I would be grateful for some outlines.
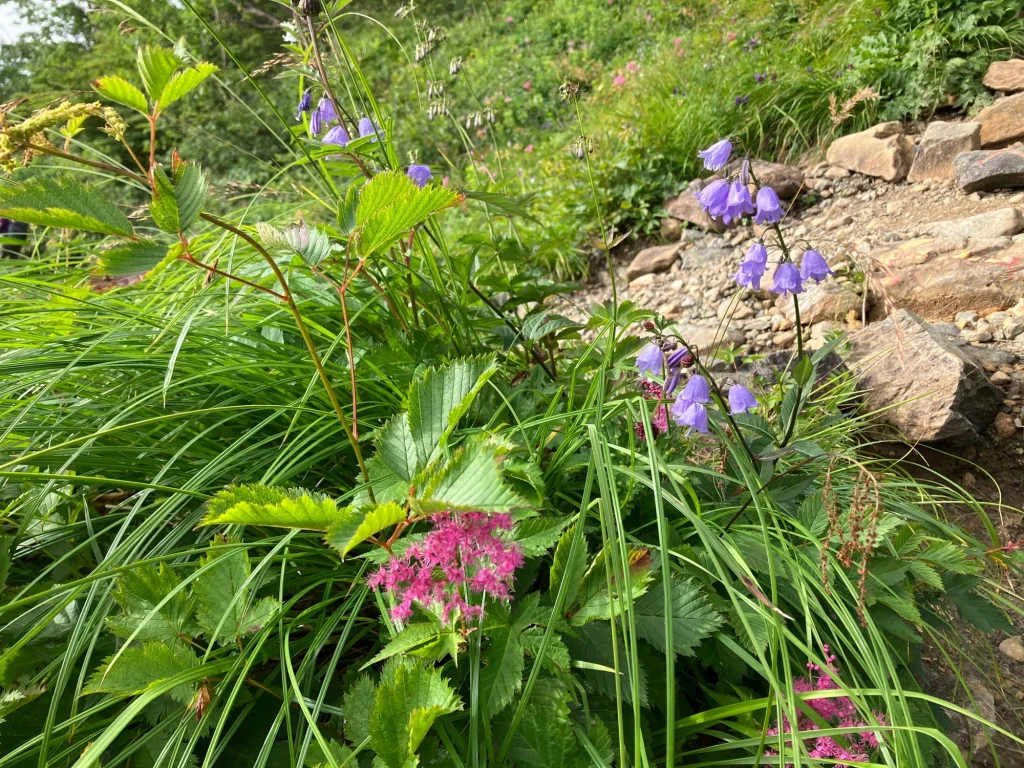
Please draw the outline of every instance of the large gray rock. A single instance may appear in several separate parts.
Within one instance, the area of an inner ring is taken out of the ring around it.
[[[1008,207],[957,220],[949,220],[933,222],[923,226],[922,232],[936,237],[981,239],[986,238],[996,238],[1012,236],[1024,231],[1024,215],[1016,208]]]
[[[844,319],[852,309],[859,317],[863,299],[844,285],[830,280],[818,284],[808,281],[805,285],[804,293],[798,295],[802,325],[811,325],[827,321],[839,321]],[[790,322],[795,322],[795,313],[792,298],[787,298],[777,303]]]
[[[993,147],[1007,144],[1024,139],[1024,92],[1016,95],[1002,98],[980,112],[973,120],[981,124],[981,139],[982,147]]]
[[[827,159],[830,164],[852,171],[879,178],[889,182],[899,182],[906,178],[911,166],[913,141],[904,135],[902,124],[898,122],[889,122],[879,124],[867,130],[835,139],[827,151]]]
[[[959,155],[954,159],[954,172],[956,183],[964,192],[969,193],[1007,188],[1024,187],[1024,147],[1017,146],[999,150],[989,150],[966,152]]]
[[[980,149],[981,126],[977,123],[971,122],[958,123],[937,121],[930,123],[927,127],[914,157],[908,180],[913,183],[928,180],[946,181],[954,177],[954,159],[961,153]]]
[[[627,280],[632,281],[641,276],[668,270],[676,260],[679,252],[683,246],[682,242],[668,245],[650,247],[640,251],[627,268]]]
[[[989,67],[983,79],[983,84],[992,90],[1010,93],[1024,90],[1024,59],[1012,59],[1005,61],[992,62]]]
[[[702,230],[712,232],[724,232],[727,226],[719,219],[713,219],[703,208],[694,196],[711,180],[698,179],[691,182],[686,190],[676,197],[666,201],[664,205],[667,215],[673,219],[692,224]]]
[[[915,442],[953,441],[962,442],[973,440],[991,424],[1002,403],[1003,393],[989,381],[984,371],[949,339],[913,313],[899,310],[883,322],[872,325],[850,335],[851,348],[846,361],[857,381],[858,388],[864,393],[868,410],[875,412],[877,420],[895,427],[905,439]]]
[[[689,347],[696,348],[699,354],[703,357],[717,349],[735,348],[745,343],[746,337],[743,332],[735,328],[730,328],[723,330],[717,325],[702,325],[691,323],[676,323],[673,330],[681,336]]]
[[[790,200],[797,196],[804,187],[805,175],[804,171],[797,167],[760,159],[751,159],[751,170],[759,185],[772,187],[781,199]],[[726,174],[730,176],[737,176],[742,162],[738,159],[734,159],[725,169]]]

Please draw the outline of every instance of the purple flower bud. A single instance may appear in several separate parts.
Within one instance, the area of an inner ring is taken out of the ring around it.
[[[775,273],[774,279],[774,283],[771,289],[772,292],[784,296],[789,293],[796,294],[803,292],[802,284],[800,274],[797,268],[794,264],[787,262],[779,265]]]
[[[347,146],[350,140],[348,133],[343,125],[336,125],[328,130],[322,141],[325,144],[337,145],[343,147]]]
[[[296,115],[296,121],[301,120],[301,115],[305,112],[311,111],[311,91],[307,88],[301,96]]]
[[[745,186],[751,183],[751,167],[749,155],[743,158],[738,178],[739,182]]]
[[[671,395],[675,390],[678,385],[680,378],[680,373],[678,368],[670,377],[666,383],[663,392],[665,396]]]
[[[372,142],[376,142],[377,138],[378,128],[372,120],[368,117],[364,117],[359,120],[358,125],[359,137],[364,137],[373,136]]]
[[[730,186],[725,209],[722,214],[724,223],[728,224],[734,220],[738,220],[745,214],[752,214],[756,210],[752,202],[748,188],[743,184],[738,181],[734,181]]]
[[[414,164],[409,166],[407,171],[407,175],[418,187],[423,188],[433,177],[432,173],[429,167],[425,165]]]
[[[309,133],[311,137],[319,136],[323,128],[323,120],[320,106],[317,106],[311,113],[309,125]]]
[[[782,219],[784,212],[779,199],[775,191],[770,187],[763,187],[757,191],[757,213],[755,217],[755,222],[759,224],[771,224],[776,223]]]
[[[685,426],[702,433],[707,434],[709,430],[707,409],[702,403],[680,399],[675,402],[671,410],[671,415],[678,425]]]
[[[749,100],[749,95],[738,96],[734,97],[734,104],[737,106],[741,106],[746,104]]]
[[[747,388],[740,384],[736,384],[730,390],[728,396],[730,410],[730,414],[735,415],[751,410],[756,409],[758,405],[757,401]]]
[[[696,196],[697,200],[702,206],[712,217],[717,219],[724,214],[727,209],[728,200],[730,191],[730,185],[728,181],[719,179],[713,181],[701,190]]]
[[[723,168],[730,158],[732,151],[732,145],[728,140],[724,139],[697,153],[699,157],[703,159],[705,168],[711,171],[717,171]]]
[[[665,360],[663,351],[658,344],[651,342],[644,346],[638,355],[636,363],[638,370],[641,375],[646,375],[652,373],[657,376],[661,375]]]
[[[703,404],[710,402],[708,381],[702,376],[698,374],[693,376],[689,379],[680,396],[680,399]]]
[[[339,118],[335,105],[324,94],[319,101],[317,109],[321,112],[321,118],[326,124]]]
[[[668,359],[667,365],[670,371],[675,370],[682,366],[683,363],[686,358],[691,355],[690,350],[685,346],[674,352]]]
[[[813,279],[818,283],[835,273],[829,267],[823,256],[817,250],[809,250],[804,252],[801,261],[800,275],[804,280]]]

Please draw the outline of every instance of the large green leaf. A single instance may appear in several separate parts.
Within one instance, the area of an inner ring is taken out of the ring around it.
[[[549,574],[549,590],[553,595],[558,592],[563,582],[567,582],[567,590],[568,599],[567,606],[571,606],[578,594],[583,577],[587,570],[588,546],[585,538],[582,539],[581,545],[573,555],[572,550],[572,544],[576,529],[574,525],[563,533],[558,541]]]
[[[672,609],[671,624],[674,650],[677,654],[689,655],[703,639],[711,635],[722,623],[721,617],[711,606],[696,583],[673,576],[671,583],[671,601]],[[666,647],[666,627],[664,585],[660,579],[651,590],[634,601],[633,615],[638,634],[662,652]]]
[[[489,610],[483,632],[491,639],[484,654],[485,665],[480,672],[480,686],[481,696],[492,716],[500,712],[512,699],[516,691],[520,690],[525,663],[525,631],[541,619],[538,593],[531,593],[518,607],[517,612],[513,615],[509,607],[501,604],[494,605]]]
[[[416,448],[419,467],[426,466],[443,447],[458,421],[470,406],[474,398],[496,371],[493,358],[483,357],[460,360],[440,369],[428,369],[423,376],[411,384],[408,399],[409,428]]]
[[[82,693],[106,693],[118,696],[127,696],[139,694],[163,680],[199,666],[198,660],[192,651],[179,643],[147,642],[140,646],[125,649],[115,661],[113,657],[108,658],[92,676]],[[171,689],[170,696],[178,703],[187,704],[193,696],[193,686],[184,684]]]
[[[193,581],[193,590],[197,600],[196,618],[202,632],[208,639],[225,644],[233,643],[236,639],[261,629],[280,607],[276,600],[266,598],[249,605],[250,589],[244,584],[252,572],[246,549],[215,540],[204,557],[200,561],[200,566],[210,566]]]
[[[509,756],[519,765],[534,768],[589,768],[591,762],[575,735],[570,721],[568,705],[568,693],[563,682],[555,679],[544,679],[536,686],[517,729],[511,741]]]
[[[266,222],[256,223],[256,229],[264,245],[271,249],[282,249],[297,254],[310,266],[316,266],[334,253],[336,247],[327,234],[315,227],[311,227],[304,222],[283,228],[277,228]]]
[[[322,531],[352,518],[354,513],[351,507],[338,507],[334,500],[321,494],[313,494],[302,489],[253,485],[235,486],[220,492],[210,501],[201,525],[238,524]]]
[[[123,244],[102,252],[98,256],[98,263],[101,273],[110,277],[119,278],[135,276],[143,277],[149,274],[162,264],[168,256],[169,251],[166,244],[161,244],[150,241],[142,241]]]
[[[390,768],[407,768],[424,738],[438,717],[462,709],[462,703],[436,668],[426,668],[412,661],[393,659],[386,667],[375,696],[369,731],[372,747],[377,756]]]
[[[370,722],[376,693],[373,681],[368,676],[364,675],[358,678],[344,697],[343,704],[345,737],[354,745],[358,746],[370,736]]]
[[[421,513],[432,513],[448,510],[504,512],[529,506],[523,499],[505,484],[501,469],[501,459],[503,448],[485,440],[473,440],[458,451],[449,463],[430,477],[421,497],[411,500],[412,507]]]
[[[161,90],[157,101],[159,109],[163,110],[192,91],[208,78],[213,73],[218,70],[217,66],[207,62],[200,62],[194,66],[174,73],[169,79]]]
[[[325,537],[328,544],[338,550],[343,559],[354,547],[380,532],[406,519],[406,511],[396,502],[387,502],[382,504],[366,506],[354,511],[349,518],[329,527]]]
[[[133,109],[143,114],[148,114],[148,105],[145,95],[135,86],[123,78],[116,76],[106,76],[93,81],[92,87],[100,94],[110,100]]]
[[[191,618],[193,609],[192,602],[188,594],[181,586],[180,580],[167,563],[161,563],[159,568],[149,565],[141,565],[122,574],[113,595],[125,615],[108,617],[108,625],[115,634],[127,638],[132,636],[141,641],[151,640],[169,642],[192,636]]]
[[[421,189],[400,170],[389,170],[378,174],[364,185],[356,213],[356,226],[353,236],[360,256],[367,257],[386,250],[414,227],[424,223],[433,213],[458,204],[464,196],[446,187],[431,184]]]
[[[181,65],[181,62],[170,50],[158,47],[142,46],[137,50],[137,65],[145,87],[150,99],[157,100],[168,81]]]
[[[171,180],[161,166],[154,167],[154,186],[150,212],[156,225],[164,231],[173,234],[186,231],[196,220],[206,202],[208,191],[208,183],[205,175],[199,166],[188,162],[180,169],[176,183]]]
[[[21,183],[8,182],[0,187],[0,216],[42,226],[75,229],[91,232],[128,237],[133,235],[132,225],[118,207],[93,190],[87,188],[77,181],[68,177],[63,177],[57,180],[37,179]]]
[[[416,444],[413,438],[409,423],[409,417],[407,413],[402,413],[384,426],[375,439],[378,451],[376,457],[398,476],[407,483],[411,482],[422,467],[419,461]]]

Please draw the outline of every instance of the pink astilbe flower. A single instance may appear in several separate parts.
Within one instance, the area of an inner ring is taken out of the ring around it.
[[[668,431],[668,411],[666,406],[663,402],[655,411],[651,419],[652,430],[655,438]],[[643,398],[649,400],[665,400],[671,403],[672,397],[664,397],[661,385],[643,379],[640,384]],[[639,440],[646,440],[646,432],[642,422],[636,422],[633,428]]]
[[[525,560],[519,544],[501,539],[494,532],[512,528],[510,514],[463,513],[445,512],[430,516],[433,528],[421,542],[409,546],[401,556],[395,556],[368,578],[368,586],[382,588],[394,595],[396,604],[391,613],[392,619],[400,623],[412,618],[414,602],[424,608],[440,608],[443,624],[453,623],[456,614],[475,619],[483,616],[482,600],[478,603],[469,602],[473,595],[509,600],[515,571]]]
[[[827,698],[809,699],[804,702],[831,727],[865,729],[843,737],[845,748],[834,737],[810,735],[802,739],[809,758],[835,761],[835,768],[851,768],[849,762],[865,762],[869,760],[871,751],[879,746],[879,736],[872,726],[859,717],[855,703],[847,695]],[[807,664],[809,675],[792,679],[792,690],[798,694],[816,691],[837,690],[842,689],[833,679],[835,655],[830,653],[829,645],[823,647],[826,664],[824,668],[812,663]],[[767,731],[767,736],[771,738],[794,731],[787,718],[783,717],[782,721]],[[819,730],[819,725],[810,718],[800,713],[796,730],[807,733]],[[884,716],[878,713],[871,713],[878,725],[885,725]],[[763,754],[767,756],[777,756],[779,751],[767,748]],[[792,739],[786,739],[784,743],[792,749]]]

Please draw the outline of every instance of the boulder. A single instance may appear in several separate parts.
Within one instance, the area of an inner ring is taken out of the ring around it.
[[[724,232],[727,226],[720,220],[713,219],[703,208],[697,200],[695,196],[709,180],[698,180],[691,181],[688,188],[676,197],[666,201],[664,205],[667,214],[670,218],[689,223],[705,231],[714,232]]]
[[[904,135],[902,124],[898,122],[889,122],[879,124],[867,130],[835,139],[827,150],[827,160],[831,165],[882,179],[889,182],[898,182],[905,179],[910,169],[913,144],[913,140]]]
[[[982,147],[1000,146],[1024,139],[1024,92],[1011,96],[1002,98],[980,112],[973,120],[981,124],[981,141]]]
[[[753,175],[761,186],[768,186],[773,188],[780,198],[790,200],[796,197],[804,187],[805,181],[805,172],[800,168],[761,159],[751,159],[751,168]],[[733,177],[737,175],[740,169],[741,161],[737,159],[732,161],[725,169],[726,174]]]
[[[682,242],[668,245],[645,248],[638,253],[627,268],[627,280],[632,281],[640,276],[668,270],[676,260],[678,253],[683,246]]]
[[[981,126],[977,123],[971,122],[960,123],[935,121],[928,125],[916,152],[907,181],[914,183],[926,180],[946,181],[954,177],[953,163],[956,156],[962,153],[980,149]]]
[[[1010,93],[1024,90],[1024,59],[1013,59],[1005,61],[991,62],[983,79],[983,84],[992,90]]]
[[[943,321],[951,319],[959,312],[972,311],[984,314],[1013,307],[1024,290],[1024,241],[990,256],[969,257],[963,241],[924,237],[902,243],[875,255],[871,283],[874,292],[885,297],[884,305],[908,308],[928,320]]]
[[[724,348],[733,348],[743,345],[746,341],[746,337],[743,332],[735,328],[728,328],[723,331],[718,325],[701,325],[690,323],[678,323],[672,327],[676,333],[685,340],[688,346],[697,348],[698,352],[704,357],[714,350]]]
[[[965,354],[947,337],[932,328],[918,316],[906,310],[899,310],[883,322],[872,325],[850,335],[851,348],[846,360],[856,379],[858,389],[864,393],[868,410],[877,412],[877,420],[897,428],[905,439],[915,442],[953,441],[962,442],[973,440],[991,424],[1002,403],[1003,393],[989,381],[983,369]]]
[[[862,304],[862,298],[843,284],[828,280],[819,284],[808,282],[803,293],[798,296],[802,325],[812,325],[827,321],[842,321],[852,309],[859,317]],[[795,322],[795,314],[792,300],[788,298],[779,302],[782,310],[790,322]]]
[[[954,159],[954,174],[957,185],[966,193],[982,191],[991,191],[1004,188],[1024,187],[1024,147],[1012,147],[999,150],[989,150],[966,152],[959,155]]]
[[[924,225],[921,230],[925,234],[942,238],[973,239],[1001,238],[1017,234],[1024,230],[1024,215],[1016,208],[1008,207],[957,220],[947,220],[934,222]]]

